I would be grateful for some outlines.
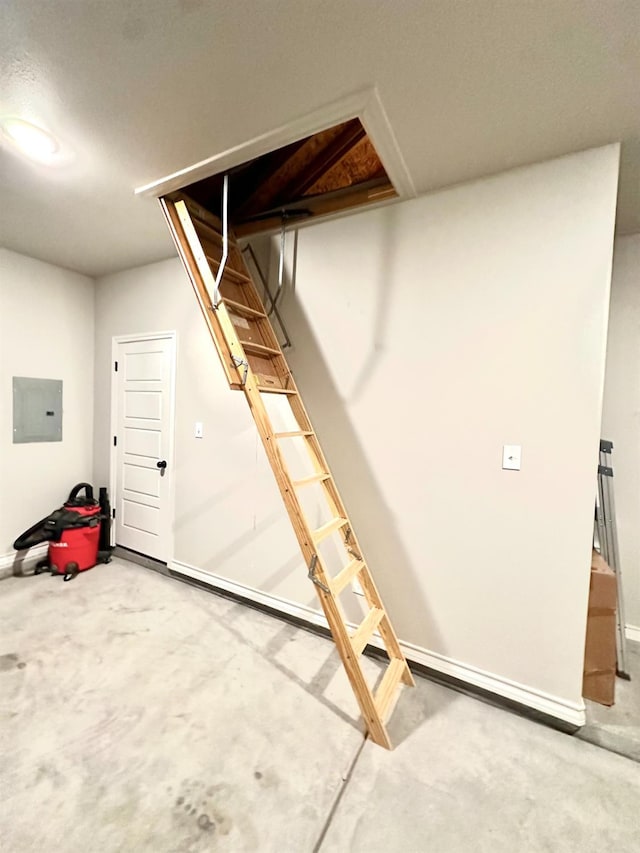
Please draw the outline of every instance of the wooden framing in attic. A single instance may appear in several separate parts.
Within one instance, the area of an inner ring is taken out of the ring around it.
[[[238,237],[279,229],[283,223],[304,222],[367,204],[394,198],[397,194],[372,143],[359,119],[355,118],[292,143],[237,166],[229,171],[229,223]],[[223,174],[217,174],[184,187],[181,192],[215,215],[220,217]]]

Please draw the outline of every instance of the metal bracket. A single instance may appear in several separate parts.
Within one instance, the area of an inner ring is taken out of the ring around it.
[[[345,531],[345,545],[348,553],[352,555],[356,560],[362,560],[361,555],[356,552],[350,545],[349,543],[352,532],[350,528],[351,527],[347,527]]]
[[[281,295],[283,286],[284,272],[285,239],[286,212],[283,208],[281,219],[280,246],[278,274],[278,285],[273,302],[274,309]]]
[[[250,243],[242,247],[241,252],[249,255],[261,282],[265,295],[268,299],[271,306],[267,312],[268,318],[274,313],[283,335],[286,341],[281,345],[283,349],[291,347],[291,340],[285,325],[269,289],[265,276],[261,268],[254,251]]]
[[[249,367],[247,360],[243,359],[238,356],[232,355],[232,359],[234,367],[239,367],[244,366],[244,373],[242,383],[245,386],[247,379]]]
[[[228,247],[229,243],[228,236],[228,174],[225,174],[223,179],[222,196],[222,201],[223,251],[215,280],[213,299],[213,303],[216,308],[220,300],[219,292],[228,256]]]
[[[316,577],[316,568],[318,560],[318,556],[314,554],[311,559],[309,567],[308,577],[312,582],[326,593],[330,593],[330,589]]]

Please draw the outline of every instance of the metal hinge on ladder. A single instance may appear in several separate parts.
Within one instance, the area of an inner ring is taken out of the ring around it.
[[[249,365],[246,359],[243,359],[238,356],[232,355],[232,360],[235,367],[239,367],[244,366],[244,374],[242,380],[242,384],[245,385],[247,380]]]
[[[318,557],[315,553],[311,559],[309,567],[308,577],[312,582],[326,593],[330,593],[329,587],[319,580],[316,575],[316,569]]]
[[[348,553],[352,556],[357,560],[361,560],[362,559],[361,555],[356,552],[350,545],[350,539],[352,532],[350,528],[351,527],[347,527],[345,533],[345,545]]]

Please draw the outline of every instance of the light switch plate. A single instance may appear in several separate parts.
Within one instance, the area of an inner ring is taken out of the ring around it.
[[[519,445],[504,445],[503,450],[503,457],[502,468],[505,470],[521,470],[521,459],[522,447]]]
[[[203,438],[203,423],[201,422],[196,422],[195,425],[194,432],[194,436],[197,438]]]

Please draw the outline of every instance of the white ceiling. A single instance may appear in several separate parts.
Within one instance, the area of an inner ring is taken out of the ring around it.
[[[47,126],[74,150],[74,163],[55,170],[25,162],[6,149],[0,149],[0,245],[94,276],[170,256],[173,250],[156,201],[133,196],[134,189],[296,119],[350,93],[376,85],[415,187],[422,192],[616,140],[623,142],[618,219],[618,233],[640,232],[640,0],[254,0],[2,0],[0,11],[0,116],[21,115]]]

